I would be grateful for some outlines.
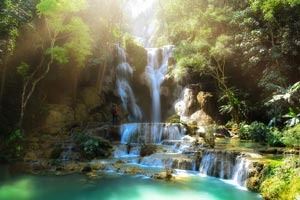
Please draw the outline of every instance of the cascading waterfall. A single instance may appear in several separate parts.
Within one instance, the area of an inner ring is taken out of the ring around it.
[[[159,48],[148,48],[147,50],[148,58],[148,62],[145,73],[147,77],[150,86],[152,101],[152,121],[153,123],[157,123],[161,121],[161,114],[160,93],[160,87],[164,80],[168,70],[168,64],[169,59],[172,55],[173,50],[174,46],[170,45]]]
[[[122,124],[120,128],[121,138],[121,142],[122,144],[143,143],[151,143],[160,144],[162,141],[167,140],[179,140],[185,135],[186,131],[185,127],[183,125],[179,124],[172,124],[158,123],[154,124],[150,123],[130,123],[128,124]],[[152,130],[153,130],[153,126],[157,127],[157,132],[153,133]]]
[[[238,155],[234,153],[226,152],[218,152],[208,151],[204,153],[204,154],[201,161],[199,170],[201,174],[217,177],[224,179],[229,179],[233,180],[234,183],[241,186],[245,186],[246,185],[246,181],[248,177],[248,170],[251,163],[247,158],[242,155]]]
[[[236,164],[234,168],[234,173],[232,178],[235,183],[239,185],[244,186],[246,185],[246,181],[248,174],[249,165],[251,164],[247,159],[241,156],[238,156],[236,159]]]
[[[248,175],[248,169],[251,163],[244,157],[238,153],[204,150],[202,156],[196,156],[188,149],[192,144],[185,144],[182,138],[186,132],[185,128],[179,124],[169,124],[161,123],[161,87],[168,71],[169,60],[174,50],[174,46],[169,45],[161,48],[146,48],[148,59],[145,74],[150,90],[152,101],[151,123],[127,123],[120,126],[121,143],[116,149],[114,155],[117,158],[126,157],[128,163],[138,163],[146,166],[157,167],[170,167],[175,169],[194,170],[206,175],[218,177],[224,179],[230,179],[239,185],[244,186]],[[133,0],[128,3],[126,10],[132,14],[134,28],[132,32],[145,47],[151,47],[151,37],[155,35],[154,18],[156,0],[150,0],[146,3],[141,0]],[[124,49],[117,45],[119,60],[119,64],[117,68],[117,88],[123,104],[124,109],[128,111],[130,115],[130,121],[135,122],[142,120],[142,113],[136,102],[134,94],[130,85],[130,79],[133,73],[132,67],[127,63]],[[141,144],[158,144],[165,149],[163,152],[156,153],[140,158]],[[177,104],[178,111],[184,111],[185,102]],[[137,10],[135,6],[144,5],[144,6]],[[170,150],[165,146],[171,146]],[[140,24],[144,24],[142,29]],[[178,150],[178,140],[180,144]]]
[[[142,113],[141,110],[137,104],[136,101],[133,91],[130,85],[130,78],[132,77],[133,71],[133,70],[129,63],[127,63],[126,58],[125,50],[118,45],[116,46],[118,54],[119,62],[119,63],[116,70],[116,80],[117,90],[120,97],[122,101],[122,105],[125,110],[129,112],[129,120],[132,121],[141,121],[142,117]]]

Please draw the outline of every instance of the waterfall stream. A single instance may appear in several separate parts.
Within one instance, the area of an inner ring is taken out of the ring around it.
[[[200,170],[199,168],[200,173],[211,176],[218,177],[222,179],[228,179],[233,180],[234,183],[241,186],[246,186],[246,181],[248,177],[248,171],[251,163],[247,158],[242,155],[237,155],[236,153],[220,152],[213,152],[207,151],[209,152],[205,152],[200,164]]]
[[[130,80],[132,76],[133,72],[133,70],[129,63],[128,62],[127,63],[125,50],[118,45],[115,47],[117,48],[119,63],[116,70],[116,80],[117,90],[120,97],[122,101],[122,105],[124,109],[128,112],[129,112],[129,121],[141,121],[142,117],[142,113],[140,107],[137,105],[135,96],[131,86],[130,85]]]
[[[125,159],[124,162],[138,164],[149,167],[169,168],[198,171],[199,173],[220,178],[233,180],[237,184],[244,186],[248,175],[248,170],[250,163],[247,159],[239,154],[232,152],[213,151],[204,149],[201,150],[201,156],[195,156],[196,152],[190,149],[194,145],[192,141],[186,143],[183,138],[186,134],[186,128],[181,124],[171,124],[161,123],[162,119],[161,114],[161,87],[168,72],[169,60],[172,56],[174,45],[169,45],[159,48],[148,48],[151,44],[151,36],[154,35],[153,21],[155,4],[156,0],[149,0],[147,7],[141,8],[141,13],[135,13],[133,8],[138,1],[133,1],[128,4],[127,8],[136,22],[145,21],[152,23],[142,23],[146,26],[141,30],[134,29],[132,33],[139,39],[146,48],[147,54],[147,66],[145,66],[145,77],[149,87],[151,96],[151,123],[137,123],[143,119],[141,108],[137,105],[135,96],[130,83],[131,78],[133,74],[133,69],[126,60],[125,50],[119,46],[117,46],[119,61],[117,68],[117,80],[116,82],[118,93],[122,101],[123,108],[129,112],[129,122],[135,122],[122,124],[120,127],[121,144],[116,147],[114,154],[114,158]],[[149,144],[159,146],[160,151],[147,156],[141,157],[142,146]],[[184,106],[186,102],[176,104],[179,111],[184,110]],[[140,27],[138,22],[134,27]]]
[[[149,84],[151,92],[152,102],[152,121],[153,123],[157,123],[161,121],[161,114],[160,93],[160,88],[165,78],[165,76],[168,70],[168,63],[169,59],[172,55],[173,50],[174,46],[170,45],[159,48],[148,48],[147,50],[148,58],[148,62],[145,73],[147,77]]]
[[[151,143],[158,144],[165,140],[179,140],[185,135],[186,131],[185,127],[183,125],[179,124],[175,124],[155,123],[130,123],[128,124],[122,124],[120,128],[121,139],[121,143],[124,144],[130,144],[134,143],[143,144],[147,144]],[[154,126],[156,129],[155,133],[152,131]]]

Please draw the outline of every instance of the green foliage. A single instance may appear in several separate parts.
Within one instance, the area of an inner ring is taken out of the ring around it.
[[[69,59],[67,55],[66,49],[58,46],[56,46],[52,48],[49,48],[46,52],[47,55],[51,55],[54,59],[55,60],[59,63],[61,64],[65,64],[68,63]]]
[[[170,116],[167,120],[166,118],[166,123],[181,123],[180,118],[180,116],[179,116],[175,114],[175,115]]]
[[[256,122],[253,122],[249,125],[245,125],[241,126],[239,135],[241,139],[250,140],[252,140],[258,142],[265,143],[267,140],[267,136],[270,131],[268,127],[263,123],[258,122],[254,121]]]
[[[233,88],[228,88],[223,92],[223,96],[220,97],[219,101],[223,103],[224,104],[220,106],[219,110],[221,114],[230,114],[232,119],[233,120],[237,123],[239,123],[241,117],[245,118],[247,113],[247,106],[245,101],[240,99],[237,94],[238,94],[238,91]]]
[[[268,144],[271,146],[280,147],[285,146],[283,142],[282,143],[283,135],[284,133],[276,128],[274,126],[273,128],[269,128],[269,133],[268,131],[267,139],[266,139]]]
[[[23,148],[24,142],[24,135],[20,129],[18,129],[13,131],[4,139],[4,143],[2,145],[0,142],[0,147],[2,147],[3,149],[0,148],[1,152],[0,156],[0,160],[9,161],[17,160],[21,158],[22,158],[24,151],[23,153],[24,147]]]
[[[86,1],[84,0],[73,1],[63,0],[42,0],[37,6],[37,11],[39,15],[45,17],[51,41],[54,43],[46,50],[46,53],[52,56],[54,60],[61,64],[66,64],[69,60],[69,56],[72,55],[79,66],[83,66],[86,59],[91,53],[91,48],[92,42],[88,26],[84,23],[82,19],[73,15],[73,14],[83,10],[87,7]],[[65,43],[60,45],[57,44],[58,37],[62,37],[65,39]]]
[[[138,74],[142,74],[144,71],[145,67],[147,64],[147,54],[146,50],[131,37],[127,35],[125,35],[123,40],[124,46],[128,55],[128,58],[130,63],[135,69],[138,73]]]
[[[294,126],[300,122],[300,100],[299,102],[300,96],[300,82],[297,82],[292,85],[288,87],[282,87],[275,85],[277,89],[276,93],[274,94],[270,100],[266,102],[266,105],[270,107],[273,112],[271,113],[273,118],[271,123],[276,120],[281,119],[285,121],[285,126],[286,124],[289,128],[290,127]]]
[[[300,1],[298,0],[251,0],[250,2],[253,9],[262,11],[266,20],[270,21],[274,20],[275,15],[278,10],[282,7],[294,7],[298,5],[300,5]]]
[[[86,135],[81,133],[77,133],[75,136],[75,140],[76,142],[79,146],[84,156],[88,159],[92,159],[98,157],[107,157],[110,155],[112,146],[111,145],[108,141],[103,139],[103,138],[98,137],[94,137]]]
[[[65,45],[65,48],[70,52],[71,52],[76,62],[80,65],[78,66],[83,66],[85,61],[87,57],[91,55],[91,51],[92,39],[91,39],[89,27],[79,18],[78,17],[74,17],[65,27],[63,31],[72,36],[68,38],[68,39]]]
[[[284,131],[283,135],[285,136],[282,139],[283,143],[287,145],[288,146],[298,148],[300,148],[300,124],[297,125]]]
[[[297,58],[300,52],[300,29],[299,0],[267,0],[235,1],[220,1],[214,0],[208,1],[202,0],[198,1],[192,0],[185,1],[175,0],[167,0],[162,3],[159,15],[162,20],[158,41],[162,39],[176,45],[175,56],[177,63],[171,73],[176,79],[188,80],[197,73],[202,81],[208,73],[216,79],[216,86],[219,90],[217,97],[227,96],[224,101],[220,101],[220,108],[223,113],[229,113],[234,120],[254,118],[253,116],[269,117],[271,118],[283,115],[288,112],[286,105],[274,106],[277,110],[259,107],[266,100],[278,90],[278,86],[285,88],[289,84],[298,79],[295,74],[299,74],[299,62]],[[248,95],[230,94],[231,87]],[[243,112],[239,107],[247,108]],[[263,113],[268,109],[268,116]]]
[[[283,163],[277,166],[273,166],[270,170],[265,170],[265,178],[261,185],[260,190],[264,199],[281,200],[281,199],[292,200],[296,199],[296,196],[299,195],[300,181],[298,174],[300,171],[300,166],[299,159],[295,157],[289,157],[291,158],[286,158]]]
[[[25,62],[21,62],[21,63],[17,68],[17,73],[23,77],[23,79],[26,79],[28,76],[30,66],[26,63]]]
[[[32,19],[34,11],[34,5],[35,1],[33,0],[24,1],[14,0],[4,0],[0,2],[0,55],[3,54],[13,55],[16,45],[16,41],[19,35],[19,27],[24,24],[28,22]],[[0,62],[1,60],[1,55],[0,57]]]
[[[72,13],[74,13],[84,9],[87,7],[86,1],[84,0],[71,1],[67,0],[42,0],[37,6],[37,8],[38,14],[42,16],[43,15],[49,17],[58,17],[61,15],[62,15],[67,12]]]
[[[278,147],[284,146],[283,142],[282,141],[284,133],[278,129],[274,127],[269,127],[262,123],[254,121],[250,125],[243,123],[240,124],[239,135],[241,139],[246,140],[251,140],[257,142],[259,142],[265,144],[265,143],[271,146],[280,146]]]
[[[288,119],[285,122],[285,123],[288,127],[292,127],[300,123],[300,113],[297,113],[290,108],[288,113],[282,116],[282,117]]]

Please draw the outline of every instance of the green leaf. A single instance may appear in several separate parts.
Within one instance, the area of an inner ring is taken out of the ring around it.
[[[56,46],[52,48],[49,48],[46,52],[47,55],[51,55],[55,61],[56,61],[61,64],[65,64],[69,62],[69,59],[67,55],[67,50],[65,48],[57,46]]]

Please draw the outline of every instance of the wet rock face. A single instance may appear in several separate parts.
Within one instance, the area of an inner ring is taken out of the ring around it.
[[[250,167],[249,170],[246,187],[250,190],[256,192],[258,192],[263,178],[263,170],[265,169],[265,165],[262,163],[255,161],[257,162],[253,162]]]
[[[173,169],[192,170],[193,170],[193,168],[194,160],[192,156],[188,156],[179,154],[171,154],[158,153],[145,157],[141,159],[140,164],[147,166],[156,167],[168,168]]]
[[[147,156],[151,155],[157,151],[157,146],[152,144],[146,144],[141,146],[140,156],[144,157]]]
[[[185,88],[182,93],[182,98],[178,100],[176,104],[175,105],[175,109],[176,113],[180,116],[180,120],[185,123],[190,124],[194,124],[198,126],[203,126],[210,125],[214,123],[213,119],[209,115],[206,111],[210,108],[209,102],[209,98],[213,96],[211,94],[206,92],[200,91],[196,88]]]
[[[176,103],[175,108],[176,111],[179,116],[184,117],[190,116],[193,113],[197,110],[197,106],[196,95],[194,90],[189,88],[185,88],[182,93],[182,98]]]

